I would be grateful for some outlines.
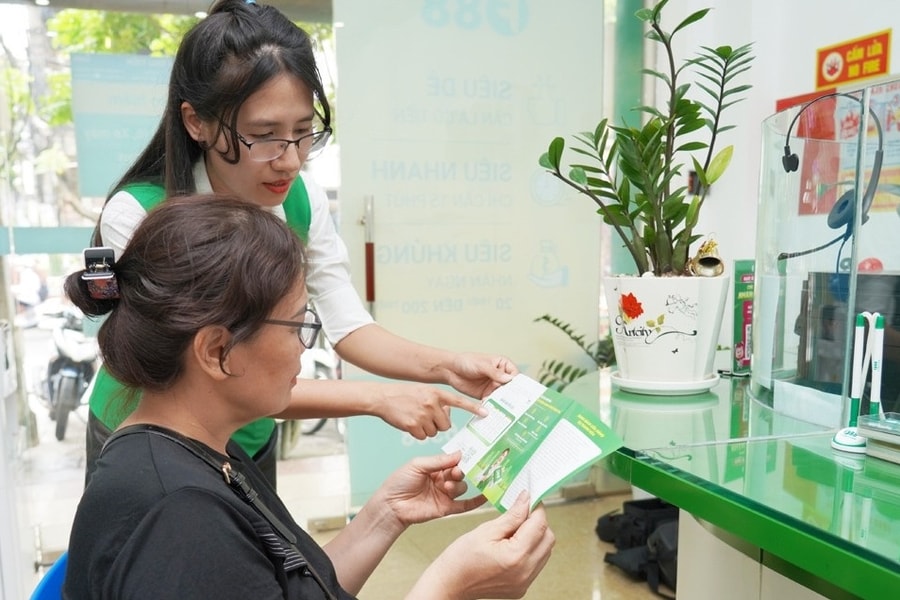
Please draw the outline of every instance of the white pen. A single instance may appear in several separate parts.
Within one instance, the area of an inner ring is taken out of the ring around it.
[[[856,427],[860,405],[860,400],[862,396],[863,382],[865,378],[863,362],[863,357],[865,350],[865,331],[866,313],[859,313],[856,318],[854,346],[853,351],[851,376],[850,411],[848,422],[848,427]]]
[[[884,317],[878,313],[874,313],[875,322],[870,341],[870,345],[872,349],[872,358],[871,369],[872,377],[869,412],[870,415],[881,415],[881,395],[882,373],[883,346],[884,334]]]
[[[867,320],[871,323],[871,315],[867,310],[857,314],[852,362],[850,402],[848,421],[848,426],[838,430],[834,435],[831,442],[832,448],[845,452],[858,453],[864,453],[867,442],[864,436],[859,436],[857,426],[864,383],[868,369],[871,350],[871,344],[866,343],[865,325]]]

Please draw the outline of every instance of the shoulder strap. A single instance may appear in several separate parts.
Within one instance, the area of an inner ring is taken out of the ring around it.
[[[109,437],[101,450],[101,454],[116,439],[135,433],[150,433],[167,439],[185,448],[222,475],[225,481],[238,496],[256,510],[288,543],[292,550],[298,554],[328,600],[337,600],[323,580],[296,545],[297,539],[292,531],[260,501],[259,495],[242,473],[233,469],[228,461],[224,461],[211,453],[199,443],[170,429],[148,424],[136,424],[119,429]]]
[[[202,460],[223,476],[226,483],[244,500],[255,507],[273,526],[287,540],[293,545],[296,541],[296,536],[266,507],[256,501],[259,495],[250,485],[242,473],[233,469],[228,461],[223,461],[209,452],[199,443],[172,430],[149,424],[137,424],[120,429],[108,438],[100,453],[114,440],[135,433],[151,433],[167,439],[185,448]]]
[[[305,242],[308,238],[308,234],[311,224],[311,207],[308,192],[302,177],[298,176],[295,180],[288,193],[283,204],[287,223],[296,234]],[[145,210],[149,211],[165,199],[165,190],[162,186],[151,183],[132,183],[123,186],[122,190],[132,195]]]

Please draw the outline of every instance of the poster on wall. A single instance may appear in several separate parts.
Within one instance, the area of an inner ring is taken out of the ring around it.
[[[422,343],[453,350],[498,353],[510,357],[524,373],[535,376],[544,359],[577,360],[580,350],[559,332],[534,320],[549,313],[590,336],[599,330],[600,234],[602,222],[592,206],[545,173],[537,162],[553,138],[594,128],[602,115],[603,4],[566,0],[554,4],[529,0],[466,2],[425,0],[394,3],[335,0],[338,84],[337,134],[341,144],[341,233],[349,248],[354,282],[361,297],[371,299],[375,319],[389,330]],[[348,426],[352,496],[364,501],[367,488],[413,453],[440,452],[442,436],[420,442],[373,419],[352,419]],[[351,367],[344,377],[365,378],[367,374]],[[456,409],[451,415],[464,421],[469,414]]]
[[[570,136],[595,126],[601,115],[601,8],[589,18],[582,9],[570,12],[532,1],[470,3],[425,1],[390,4],[343,0],[335,3],[339,112],[337,123],[341,145],[341,232],[350,249],[354,280],[361,297],[373,298],[374,318],[393,331],[419,341],[447,348],[499,352],[512,357],[523,370],[535,372],[551,349],[553,334],[533,320],[548,312],[588,332],[595,330],[599,303],[599,234],[602,223],[591,205],[546,174],[537,161],[556,135]],[[555,42],[563,35],[581,40],[577,55],[571,55]],[[374,277],[365,280],[366,250]],[[584,67],[595,63],[595,74]]]
[[[883,76],[890,73],[891,33],[889,29],[817,49],[816,55],[816,89],[838,86],[845,86],[865,80]]]
[[[870,214],[894,212],[900,202],[900,80],[870,85],[869,109],[867,117],[866,146],[867,167],[861,179],[866,190],[873,186],[874,195],[869,210]],[[862,105],[858,102],[839,101],[834,107],[831,118],[833,137],[838,143],[831,145],[832,154],[837,149],[838,156],[831,158],[832,169],[836,168],[836,172],[829,175],[840,195],[854,189],[857,167],[857,153],[859,130],[863,122]],[[876,152],[882,151],[880,173],[875,173]],[[824,208],[830,211],[831,205]]]
[[[792,106],[805,105],[795,116],[786,141],[800,156],[800,186],[797,201],[797,215],[828,215],[840,197],[854,191],[859,130],[863,120],[862,105],[855,98],[861,94],[858,88],[841,90],[832,88],[779,100],[776,104],[776,110],[783,110]],[[867,166],[862,180],[867,188],[872,176],[876,150],[882,149],[881,168],[870,209],[872,213],[895,211],[900,201],[900,80],[872,84],[869,88],[869,109],[866,136]]]
[[[72,92],[72,106],[78,161],[79,193],[85,197],[105,197],[118,179],[133,162],[152,136],[158,125],[165,105],[172,58],[138,55],[80,54],[71,54]]]
[[[786,145],[802,144],[802,155],[800,169],[802,183],[798,200],[798,215],[827,214],[832,208],[837,199],[837,186],[840,155],[834,120],[835,106],[838,100],[834,96],[835,89],[829,89],[782,99],[776,102],[776,110],[780,111],[795,106],[803,105],[794,117],[793,126],[787,133]]]

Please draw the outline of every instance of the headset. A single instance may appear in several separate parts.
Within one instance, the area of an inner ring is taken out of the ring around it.
[[[856,189],[852,188],[840,196],[832,208],[827,219],[828,226],[833,229],[847,228],[844,232],[834,239],[820,246],[804,251],[787,253],[783,252],[777,256],[780,261],[817,252],[840,241],[846,241],[852,235],[856,208],[855,203]],[[862,200],[861,225],[866,222],[878,186],[883,160],[883,134],[880,120],[869,107],[869,113],[877,129],[878,143],[875,153],[871,176],[865,190]],[[787,130],[782,163],[786,172],[796,172],[799,166],[799,157],[790,150],[790,139],[792,131],[799,118],[810,106],[824,99],[845,96],[863,105],[862,100],[847,93],[833,92],[816,98],[804,105],[793,118]]]

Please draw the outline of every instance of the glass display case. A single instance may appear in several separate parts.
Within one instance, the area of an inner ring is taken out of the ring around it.
[[[625,443],[623,447],[603,460],[602,467],[637,490],[675,504],[723,542],[711,549],[691,543],[690,551],[679,555],[679,579],[682,566],[703,573],[703,586],[712,586],[710,571],[723,570],[728,591],[704,587],[705,594],[690,597],[734,597],[734,573],[741,573],[741,598],[882,598],[886,589],[900,589],[900,564],[896,541],[900,532],[900,465],[861,454],[845,454],[830,447],[834,430],[781,412],[750,393],[750,377],[724,377],[708,391],[692,395],[670,396],[633,394],[611,385],[609,369],[588,373],[563,391],[596,410]],[[732,551],[807,589],[777,595],[765,587],[763,570],[742,563],[739,570],[721,556]],[[753,586],[758,584],[759,593],[753,596]]]
[[[753,309],[752,394],[767,400],[778,410],[830,426],[841,427],[848,420],[854,329],[857,312],[881,313],[885,318],[884,357],[881,400],[885,410],[895,410],[900,394],[900,332],[900,242],[900,81],[881,83],[854,91],[829,93],[778,112],[763,122],[756,256],[756,290]],[[863,396],[863,411],[867,410],[867,390]]]

